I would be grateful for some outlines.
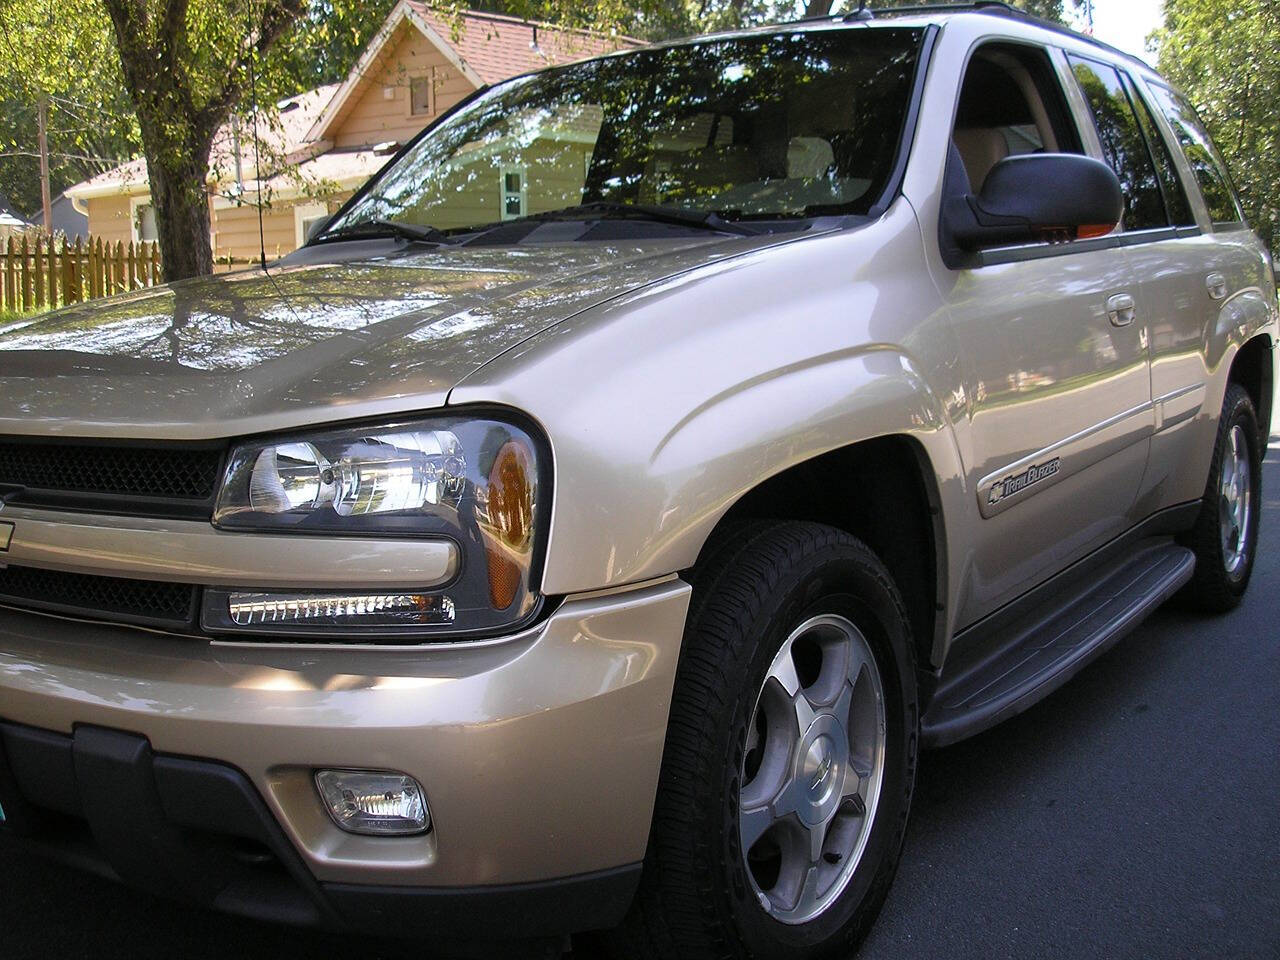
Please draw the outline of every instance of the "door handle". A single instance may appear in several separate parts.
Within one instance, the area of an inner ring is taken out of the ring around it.
[[[1121,327],[1132,324],[1136,317],[1136,305],[1134,299],[1131,295],[1123,293],[1114,295],[1107,300],[1107,311],[1112,326]]]
[[[1222,300],[1226,298],[1228,292],[1227,281],[1224,275],[1220,273],[1214,273],[1206,277],[1206,287],[1211,298],[1215,300]]]

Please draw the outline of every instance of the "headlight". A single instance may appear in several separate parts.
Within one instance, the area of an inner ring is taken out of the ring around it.
[[[244,443],[233,450],[215,508],[214,524],[222,529],[298,535],[298,550],[307,550],[306,534],[376,539],[411,537],[454,542],[461,553],[458,575],[448,584],[404,584],[393,590],[362,591],[358,582],[340,590],[272,590],[219,586],[205,589],[202,622],[209,631],[291,634],[332,639],[388,639],[490,632],[523,623],[536,612],[538,598],[533,581],[540,543],[540,497],[545,489],[544,466],[531,432],[510,422],[472,417],[440,417],[420,422],[342,429]]]

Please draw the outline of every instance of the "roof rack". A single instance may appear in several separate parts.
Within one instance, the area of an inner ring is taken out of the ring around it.
[[[1034,25],[1053,32],[1073,37],[1149,68],[1143,59],[1090,36],[1081,33],[1064,24],[1037,16],[1001,0],[955,0],[955,2],[942,2],[903,6],[871,7],[864,3],[856,10],[839,14],[830,15],[829,19],[850,21],[871,20],[881,16],[905,16],[935,13],[960,13],[969,12],[1008,17]]]

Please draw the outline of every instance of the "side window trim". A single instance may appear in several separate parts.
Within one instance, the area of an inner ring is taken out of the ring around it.
[[[1072,119],[1085,154],[1094,159],[1106,162],[1103,148],[1090,107],[1071,68],[1068,51],[1061,47],[1054,46],[1048,51],[1059,85],[1063,89],[1069,105]],[[1118,229],[1123,232],[1123,224]]]
[[[1116,233],[1102,238],[1074,241],[1068,244],[1053,245],[1033,244],[991,248],[977,253],[968,268],[970,269],[1112,249],[1119,249],[1157,242],[1199,236],[1204,232],[1197,227],[1163,227],[1125,233]]]

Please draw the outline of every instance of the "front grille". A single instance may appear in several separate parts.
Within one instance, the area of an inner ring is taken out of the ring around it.
[[[0,603],[9,602],[13,605],[139,623],[173,626],[194,624],[198,588],[188,585],[59,572],[25,567],[10,566],[0,569]]]
[[[221,449],[194,449],[38,443],[0,440],[0,486],[15,486],[37,490],[202,501],[212,498],[219,477],[222,455]]]

